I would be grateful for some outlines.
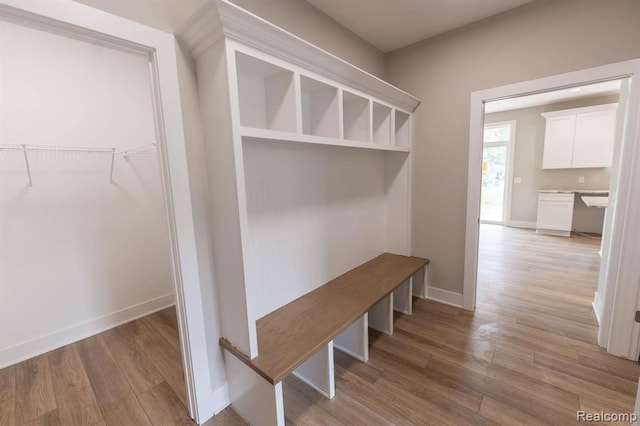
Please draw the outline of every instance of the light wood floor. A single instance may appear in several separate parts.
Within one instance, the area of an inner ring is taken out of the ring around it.
[[[371,331],[370,362],[365,364],[335,351],[337,396],[329,401],[290,375],[284,382],[286,418],[289,424],[309,425],[446,424],[575,424],[577,409],[593,412],[630,412],[633,407],[640,367],[637,363],[610,356],[596,344],[596,324],[591,305],[599,264],[599,241],[576,236],[568,238],[537,235],[532,231],[483,225],[477,310],[473,313],[428,301],[415,300],[413,317],[397,315],[393,337]],[[159,425],[190,424],[185,406],[185,395],[174,310],[169,309],[9,368],[0,371],[0,424],[97,424],[112,425],[155,424]],[[245,424],[229,407],[209,422],[207,426]]]

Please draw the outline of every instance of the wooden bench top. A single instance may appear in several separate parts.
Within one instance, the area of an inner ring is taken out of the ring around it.
[[[257,321],[258,357],[251,359],[235,347],[225,338],[220,338],[220,344],[235,355],[268,381],[275,384],[281,381],[324,345],[333,339],[395,289],[429,263],[427,259],[385,253],[351,270],[311,292],[287,304]]]

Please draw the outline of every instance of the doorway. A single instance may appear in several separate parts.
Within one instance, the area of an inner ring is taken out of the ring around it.
[[[515,138],[515,121],[485,124],[483,135],[482,187],[480,219],[482,223],[506,224],[509,219],[510,211],[511,177],[513,169],[513,146]]]
[[[623,246],[637,253],[639,243],[630,237],[640,225],[629,219],[637,197],[633,197],[631,189],[640,185],[640,174],[633,165],[639,152],[637,145],[638,106],[640,102],[640,87],[630,83],[624,103],[628,106],[619,134],[621,142],[613,156],[612,170],[613,182],[610,195],[610,205],[604,231],[610,233],[603,246],[603,262],[605,273],[599,279],[605,283],[598,337],[598,342],[612,354],[636,360],[640,349],[639,341],[640,329],[632,321],[639,289],[628,280],[621,280],[622,276],[637,277],[640,272],[637,263],[632,260],[627,250],[623,251]],[[465,274],[463,304],[466,309],[474,310],[476,303],[476,288],[478,277],[478,248],[480,228],[481,186],[483,145],[482,140],[484,111],[489,101],[512,98],[566,88],[579,87],[584,85],[634,76],[640,72],[640,59],[535,80],[473,93],[471,99],[468,205],[465,262]]]

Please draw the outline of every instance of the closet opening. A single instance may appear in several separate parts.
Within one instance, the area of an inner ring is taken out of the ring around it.
[[[153,416],[157,404],[171,401],[188,419],[189,405],[183,370],[183,356],[175,304],[176,275],[168,216],[155,106],[153,74],[148,54],[0,20],[0,38],[11,41],[0,48],[0,281],[0,323],[12,325],[0,328],[0,369],[12,369],[19,388],[21,379],[42,387],[42,404],[36,409],[18,409],[17,423],[27,423],[55,413],[62,424],[74,423],[61,408],[69,382],[79,384],[76,390],[84,394],[83,423],[106,423],[138,424]]]

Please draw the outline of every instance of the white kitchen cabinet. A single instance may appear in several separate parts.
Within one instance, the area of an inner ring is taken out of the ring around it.
[[[565,236],[570,236],[572,225],[574,202],[575,194],[571,193],[540,193],[539,196],[536,232],[540,233]]]
[[[546,119],[543,162],[543,169],[610,167],[612,159],[614,141],[617,103],[544,113],[541,115]]]

